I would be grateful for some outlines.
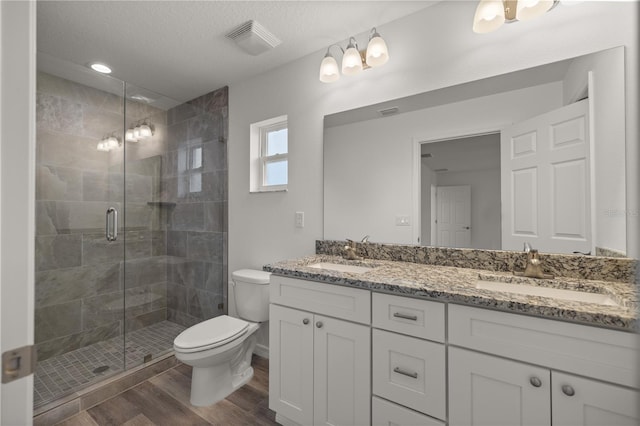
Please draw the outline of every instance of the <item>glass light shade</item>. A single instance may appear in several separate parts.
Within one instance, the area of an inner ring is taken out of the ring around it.
[[[334,82],[340,78],[339,68],[337,62],[333,56],[329,53],[327,53],[322,61],[320,68],[319,77],[320,81],[324,83]]]
[[[385,42],[380,36],[376,34],[369,42],[367,47],[366,56],[366,63],[371,67],[376,67],[384,64],[388,61],[389,57],[388,50],[387,46]]]
[[[139,131],[141,139],[142,138],[148,138],[152,136],[152,132],[151,127],[146,124],[144,124],[140,126],[140,131]]]
[[[473,23],[473,31],[476,33],[486,33],[494,31],[504,24],[505,20],[505,14],[504,5],[501,0],[481,0],[477,7]]]
[[[342,61],[342,73],[345,75],[354,75],[359,73],[363,70],[362,59],[356,47],[350,44],[343,56]]]
[[[109,150],[109,149],[106,142],[104,141],[102,141],[97,144],[97,150],[99,151],[108,152]]]
[[[533,19],[537,17],[542,15],[551,9],[554,3],[554,0],[518,0],[516,12],[516,19],[523,21]]]
[[[107,146],[109,150],[112,149],[117,148],[119,145],[118,139],[116,137],[112,136],[107,139]]]
[[[133,138],[137,139],[135,140],[137,141],[141,139],[141,135],[140,134],[141,128],[140,126],[136,126],[133,130]]]
[[[134,130],[132,129],[127,129],[126,133],[125,134],[125,140],[128,142],[138,142],[138,141],[134,136]]]

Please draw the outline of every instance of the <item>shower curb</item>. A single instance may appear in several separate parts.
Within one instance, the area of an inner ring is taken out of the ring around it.
[[[63,421],[127,390],[150,378],[160,374],[180,364],[172,351],[149,362],[119,374],[102,382],[98,383],[64,398],[45,405],[34,411],[33,426],[52,425]]]

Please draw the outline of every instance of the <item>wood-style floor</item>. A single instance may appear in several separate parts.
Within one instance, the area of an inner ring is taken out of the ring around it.
[[[268,360],[254,356],[253,360],[254,376],[249,383],[218,403],[208,407],[190,406],[189,399],[191,380],[191,367],[181,364],[154,377],[120,394],[70,418],[60,424],[66,426],[126,425],[131,426],[165,425],[169,426],[192,425],[222,425],[226,426],[245,425],[276,425],[274,412],[268,409]]]

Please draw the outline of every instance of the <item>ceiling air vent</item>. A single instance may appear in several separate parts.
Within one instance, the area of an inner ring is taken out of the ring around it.
[[[250,20],[226,34],[227,38],[233,41],[242,49],[251,55],[256,56],[276,47],[281,44],[281,40],[263,26],[254,20]]]
[[[390,107],[392,108],[388,108],[379,110],[378,111],[383,117],[386,116],[392,115],[398,113],[399,109],[398,107]]]

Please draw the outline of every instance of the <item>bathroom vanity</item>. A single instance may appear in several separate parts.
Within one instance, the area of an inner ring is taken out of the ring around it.
[[[638,375],[637,294],[634,284],[573,278],[534,280],[502,272],[384,260],[345,261],[339,256],[318,255],[265,266],[271,272],[270,347],[270,406],[280,424],[469,425],[525,425],[638,424],[639,379]]]

